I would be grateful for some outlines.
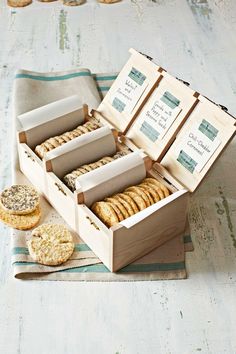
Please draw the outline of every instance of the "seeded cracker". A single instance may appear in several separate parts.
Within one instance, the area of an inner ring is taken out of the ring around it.
[[[39,206],[37,207],[35,211],[26,215],[16,215],[10,214],[7,212],[0,206],[0,220],[4,223],[10,227],[20,230],[27,230],[32,228],[37,225],[39,221],[41,216],[41,212]]]
[[[0,203],[3,209],[9,213],[9,214],[22,215],[28,214],[34,211],[39,205],[39,195],[36,190],[32,187],[27,185],[14,185],[9,188],[6,188],[0,195]]]
[[[67,228],[63,225],[59,224],[43,224],[32,231],[31,237],[28,243],[29,252],[32,258],[37,262],[41,264],[52,266],[61,264],[65,262],[69,259],[72,254],[74,250],[74,245],[73,238],[71,234]]]

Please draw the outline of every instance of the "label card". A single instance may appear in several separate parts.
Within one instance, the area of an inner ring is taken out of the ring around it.
[[[170,93],[166,91],[163,95],[153,95],[145,106],[138,119],[141,126],[139,130],[153,142],[155,142],[157,139],[162,140],[177,117],[182,110],[178,107],[181,102]]]
[[[207,120],[203,119],[201,123],[194,126],[189,129],[178,145],[175,152],[178,162],[180,163],[188,170],[192,173],[195,171],[200,172],[204,167],[221,143],[220,139],[217,138],[218,130],[211,124]]]
[[[123,77],[118,78],[120,83],[116,90],[111,96],[111,104],[117,111],[126,113],[131,114],[137,103],[141,97],[148,85],[148,81],[145,75],[138,70],[133,67],[128,74],[124,74]]]

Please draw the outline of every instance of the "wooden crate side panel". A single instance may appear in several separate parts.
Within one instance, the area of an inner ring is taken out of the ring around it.
[[[116,271],[128,264],[150,252],[152,250],[174,237],[183,233],[186,224],[188,200],[189,193],[186,193],[151,215],[141,222],[129,229],[122,227],[114,231],[113,248],[113,266],[112,271]]]
[[[105,265],[108,269],[112,270],[112,265],[111,263],[113,258],[112,255],[112,243],[113,239],[112,232],[105,228],[105,227],[85,205],[77,205],[77,219],[76,230],[79,235],[83,240],[93,251],[97,256]]]

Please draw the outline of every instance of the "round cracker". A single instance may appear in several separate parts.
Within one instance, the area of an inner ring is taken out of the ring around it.
[[[125,190],[123,194],[125,194],[131,197],[136,204],[139,210],[139,211],[143,210],[147,207],[145,202],[141,196],[135,192],[133,191],[129,191]]]
[[[61,143],[60,145],[57,139],[55,139],[55,137],[52,138],[48,139],[48,142],[53,145],[54,149],[55,148],[61,145]]]
[[[117,214],[116,214],[114,209],[110,203],[101,201],[93,204],[93,205],[91,208],[92,210],[104,224],[108,227],[110,227],[118,223],[119,221]]]
[[[164,197],[166,197],[170,195],[170,193],[168,189],[165,185],[153,178],[146,178],[144,181],[148,182],[155,185],[160,188],[163,192],[164,193]]]
[[[121,202],[113,196],[113,197],[106,198],[105,200],[106,202],[110,202],[111,204],[116,206],[122,215],[123,219],[121,220],[119,221],[121,221],[129,217],[130,216],[128,212]],[[118,216],[119,218],[119,215]]]
[[[97,0],[101,3],[107,4],[111,4],[116,3],[122,1],[120,0]]]
[[[17,215],[11,214],[7,212],[0,206],[0,220],[7,225],[15,229],[22,230],[27,230],[32,228],[37,225],[40,219],[41,215],[40,207],[39,206],[31,213],[24,215]]]
[[[85,170],[87,171],[85,172],[89,172],[93,170],[92,169],[90,165],[84,165],[81,167]]]
[[[125,198],[121,198],[119,193],[118,195],[114,195],[113,198],[117,200],[125,209],[128,214],[127,218],[128,217],[131,216],[135,214],[134,210],[131,205],[130,202],[129,204]],[[128,197],[126,194],[125,197]]]
[[[125,218],[121,210],[116,203],[112,200],[110,199],[112,198],[106,198],[104,201],[109,204],[111,205],[115,212],[118,217],[119,221],[119,222],[124,220]]]
[[[42,144],[48,149],[46,150],[50,151],[54,149],[54,146],[47,140]]]
[[[131,191],[136,193],[145,201],[146,207],[150,206],[151,204],[151,203],[148,196],[147,195],[144,190],[140,188],[137,186],[132,186],[128,188],[127,187],[126,191]]]
[[[12,7],[24,7],[30,5],[32,2],[32,0],[7,0],[7,4]]]
[[[139,212],[139,210],[136,203],[134,201],[129,195],[122,193],[120,193],[115,196],[118,197],[122,199],[123,200],[124,200],[129,204],[133,211],[133,214],[132,215],[138,212]]]
[[[69,6],[77,6],[81,5],[85,3],[85,0],[63,0],[63,4]]]
[[[149,192],[152,197],[152,199],[153,199],[155,203],[159,201],[160,199],[160,197],[158,193],[152,185],[146,183],[142,183],[138,186],[141,188],[143,188]]]
[[[89,132],[88,128],[84,125],[82,125],[78,127],[78,130],[83,134],[85,134]]]
[[[59,224],[43,224],[33,230],[30,240],[27,242],[29,250],[30,255],[35,261],[41,264],[52,266],[59,265],[67,261],[71,256],[74,250],[74,245],[73,238],[71,234],[67,228],[63,225]]]
[[[45,147],[42,145],[38,145],[37,147],[36,145],[35,152],[37,155],[38,156],[42,159],[46,153],[47,151],[46,147]]]
[[[0,195],[0,204],[4,210],[11,214],[20,215],[25,215],[31,213],[39,206],[40,198],[38,192],[32,187],[28,185],[22,185],[13,185],[10,187],[3,190]]]

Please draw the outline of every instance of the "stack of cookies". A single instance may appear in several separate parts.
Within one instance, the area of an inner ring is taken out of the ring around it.
[[[101,159],[93,163],[83,165],[64,176],[63,180],[64,182],[70,190],[74,192],[76,188],[76,178],[84,174],[100,167],[109,163],[110,162],[114,161],[114,160],[126,155],[130,152],[128,149],[123,149],[125,150],[119,151],[114,155],[112,157],[108,156],[104,157]]]
[[[95,130],[101,127],[102,126],[100,122],[96,118],[92,117],[91,116],[87,122],[82,125],[79,125],[78,127],[71,131],[66,132],[59,136],[55,136],[48,139],[39,145],[37,145],[35,149],[35,153],[42,159],[48,151],[55,149],[55,148],[64,144],[67,142],[84,134]]]
[[[93,204],[91,209],[108,228],[131,216],[148,207],[166,197],[170,194],[170,193],[166,186],[160,182],[153,178],[145,178],[141,184],[134,186],[128,187],[123,193],[119,193],[112,196],[104,199],[104,201],[100,201]]]
[[[41,216],[40,205],[39,207],[40,199],[39,194],[35,189],[30,186],[26,185],[14,185],[2,191],[0,195],[0,220],[9,226],[16,229],[23,230],[27,230],[33,228],[39,221]]]

